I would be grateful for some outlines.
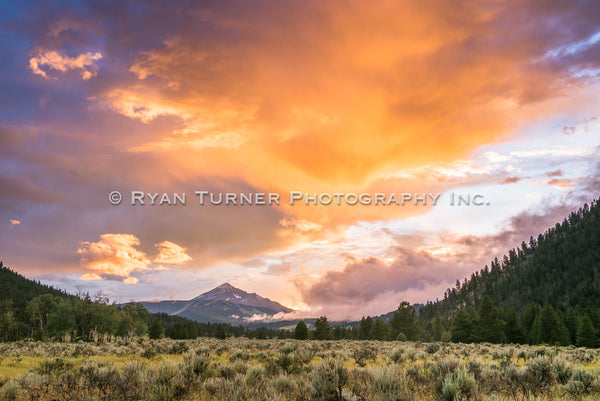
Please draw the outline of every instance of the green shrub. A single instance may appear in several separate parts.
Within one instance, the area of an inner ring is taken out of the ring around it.
[[[389,356],[392,361],[397,364],[401,364],[405,361],[404,350],[402,347],[396,347],[398,348],[394,348],[394,349]]]
[[[574,373],[572,377],[573,381],[581,383],[583,387],[583,393],[589,393],[591,389],[594,382],[594,375],[587,371],[578,369]]]
[[[569,381],[573,374],[573,368],[562,358],[558,357],[553,361],[552,366],[555,375],[559,383],[564,385]]]
[[[477,388],[475,380],[465,369],[460,369],[448,374],[444,380],[442,387],[442,398],[444,401],[467,400],[474,399],[477,395]]]
[[[349,373],[349,389],[351,393],[355,396],[358,401],[364,401],[372,399],[369,396],[371,392],[371,388],[373,383],[373,379],[372,374],[368,371],[364,369],[352,368]]]
[[[374,395],[374,401],[409,401],[413,399],[410,393],[408,392],[404,377],[400,372],[387,368],[383,368],[373,374],[372,392]]]
[[[272,385],[276,393],[286,396],[289,399],[294,399],[297,392],[297,387],[295,381],[289,376],[284,374],[277,377],[272,381]]]
[[[185,341],[179,341],[175,343],[174,343],[169,351],[170,354],[182,354],[188,351],[189,347]]]
[[[204,375],[208,368],[210,363],[210,360],[208,354],[204,353],[199,354],[191,352],[188,352],[183,355],[183,362],[182,369],[188,376],[192,377],[196,377]]]
[[[440,345],[436,343],[431,343],[426,346],[425,351],[429,354],[434,354],[440,349]]]
[[[524,373],[524,379],[532,393],[537,394],[547,389],[555,380],[554,372],[549,358],[544,356],[539,356],[529,362],[528,363]],[[542,348],[538,353],[543,350]]]
[[[577,380],[570,380],[565,387],[565,392],[572,396],[573,397],[577,398],[579,397],[585,393],[585,387],[583,383],[581,381]]]
[[[368,344],[361,344],[361,346],[353,351],[353,357],[357,365],[361,367],[366,366],[368,360],[373,361],[377,358],[377,352],[373,347]]]
[[[21,387],[18,382],[18,381],[13,379],[9,379],[3,386],[0,391],[0,400],[5,401],[13,401],[17,400],[18,394]]]
[[[312,379],[312,388],[311,395],[313,400],[322,401],[342,401],[344,400],[342,392],[348,381],[348,370],[343,366],[342,362],[336,359],[327,359],[320,362],[314,369]]]
[[[430,371],[433,390],[435,394],[441,395],[444,381],[448,375],[452,373],[458,369],[462,367],[462,362],[456,359],[452,358],[450,359],[445,359],[438,361],[431,366]]]

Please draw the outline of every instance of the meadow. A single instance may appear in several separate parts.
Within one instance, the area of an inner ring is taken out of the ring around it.
[[[153,340],[140,338],[133,340],[119,340],[104,344],[86,343],[16,342],[0,344],[0,400],[322,400],[495,400],[597,400],[600,396],[600,350],[570,347],[475,344],[352,341],[253,340],[240,338],[221,340],[209,338],[180,341],[167,339]]]

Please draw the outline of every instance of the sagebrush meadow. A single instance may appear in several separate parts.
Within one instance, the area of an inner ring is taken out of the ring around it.
[[[298,341],[294,340],[204,339],[179,341],[167,339],[153,340],[140,338],[132,341],[118,340],[105,344],[20,342],[0,344],[1,400],[290,400],[516,400],[597,400],[600,395],[600,350],[587,348],[512,345],[355,341]]]

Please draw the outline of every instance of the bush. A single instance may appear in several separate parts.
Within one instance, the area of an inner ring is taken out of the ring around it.
[[[573,369],[564,359],[560,358],[556,358],[553,362],[552,366],[555,375],[559,383],[564,384],[568,383],[573,374]]]
[[[404,349],[400,347],[396,347],[389,356],[392,361],[397,364],[400,364],[404,362],[405,358],[404,353]]]
[[[558,350],[552,347],[508,346],[477,344],[438,344],[437,351],[429,343],[412,343],[339,341],[333,342],[231,339],[226,340],[204,339],[183,341],[167,339],[152,341],[117,341],[99,345],[22,342],[0,345],[1,368],[21,367],[31,362],[22,357],[41,357],[40,363],[18,378],[3,377],[0,381],[0,400],[37,401],[104,401],[134,400],[163,401],[208,400],[297,401],[322,400],[340,401],[421,400],[479,400],[500,401],[534,399],[572,399],[583,400],[600,399],[600,374],[594,365],[600,356],[600,350],[569,347]],[[74,349],[102,356],[117,355],[121,358],[71,359]],[[179,363],[170,361],[164,354],[185,349],[192,350],[184,352]],[[148,361],[140,357],[146,349],[156,352],[159,356]],[[355,366],[350,370],[345,368],[360,359],[372,366],[368,369]],[[520,368],[514,365],[521,352],[526,356],[528,364]],[[220,351],[222,355],[211,362],[211,356]],[[314,357],[324,358],[313,366]],[[469,356],[461,359],[448,355]],[[406,360],[414,363],[402,364]]]
[[[439,361],[432,365],[430,371],[432,378],[433,385],[433,389],[436,394],[441,395],[444,381],[448,375],[452,373],[461,367],[462,367],[462,363],[456,359],[445,359]]]
[[[555,378],[551,363],[549,357],[539,356],[527,363],[527,367],[524,373],[524,379],[529,386],[529,388],[535,395],[545,390],[553,383]]]
[[[428,344],[425,350],[428,354],[434,354],[440,349],[440,345],[436,343],[430,343],[432,344]]]
[[[188,351],[190,349],[185,341],[179,341],[175,343],[174,343],[169,351],[170,354],[182,354]]]
[[[13,379],[9,379],[3,386],[0,392],[0,400],[5,401],[12,401],[17,400],[18,394],[20,387],[19,383]]]
[[[319,363],[313,371],[312,386],[312,390],[311,395],[313,400],[324,401],[342,401],[344,400],[342,392],[348,381],[348,371],[338,359],[326,359]]]
[[[476,397],[477,393],[477,389],[475,379],[465,369],[460,369],[448,374],[444,380],[442,387],[442,399],[445,401],[464,400],[468,400]]]
[[[377,356],[376,350],[371,346],[367,344],[362,344],[359,348],[355,349],[353,353],[353,358],[358,366],[362,367],[366,366],[368,360],[374,361]]]
[[[48,376],[60,374],[66,370],[70,370],[73,366],[73,364],[68,362],[61,358],[56,358],[53,360],[48,360],[42,361],[38,367],[34,370],[39,374]]]
[[[183,355],[183,363],[182,370],[190,377],[196,377],[204,375],[208,368],[210,363],[208,354],[203,353],[199,354],[191,352],[188,352]]]
[[[276,393],[286,396],[287,399],[294,399],[297,392],[297,387],[295,383],[290,376],[286,375],[281,375],[272,380],[272,385]]]
[[[409,401],[413,399],[412,395],[408,392],[404,377],[400,372],[388,368],[384,368],[373,375],[372,393],[374,394],[374,401]]]
[[[373,378],[370,372],[364,369],[353,368],[350,372],[349,377],[349,389],[351,393],[355,396],[358,401],[365,401],[372,399],[369,397],[373,381]]]
[[[587,371],[578,369],[574,373],[572,377],[573,381],[581,383],[583,393],[589,393],[591,389],[594,382],[594,375]]]

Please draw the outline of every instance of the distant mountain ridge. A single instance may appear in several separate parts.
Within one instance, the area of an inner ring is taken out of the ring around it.
[[[218,300],[230,302],[235,304],[265,308],[271,309],[276,311],[289,313],[293,310],[267,298],[262,297],[255,293],[249,293],[233,286],[228,283],[225,283],[192,299],[192,301],[205,301]]]
[[[259,316],[268,317],[280,313],[289,313],[294,310],[255,293],[250,293],[235,287],[228,283],[224,283],[213,289],[201,294],[190,300],[182,300],[147,302],[140,302],[152,313],[165,313],[186,318],[200,322],[213,323],[245,324]]]

